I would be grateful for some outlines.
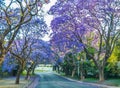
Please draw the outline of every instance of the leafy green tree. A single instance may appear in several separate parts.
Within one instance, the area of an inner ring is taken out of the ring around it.
[[[119,65],[120,59],[120,43],[119,40],[114,48],[113,52],[110,57],[107,61],[107,65],[106,70],[109,74],[111,76],[118,76],[120,73]]]

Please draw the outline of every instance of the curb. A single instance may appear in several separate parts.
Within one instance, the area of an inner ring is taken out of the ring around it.
[[[35,88],[37,85],[39,81],[39,76],[37,74],[34,79],[33,77],[33,80],[24,88]]]
[[[36,79],[38,76],[36,74],[35,77],[31,77],[28,81],[28,84],[23,87],[24,88],[29,88],[30,84],[31,86],[32,84]]]
[[[29,80],[28,79],[28,84],[23,87],[24,88],[28,88],[28,86],[32,84],[32,83],[35,79],[35,78],[31,80],[33,81]]]

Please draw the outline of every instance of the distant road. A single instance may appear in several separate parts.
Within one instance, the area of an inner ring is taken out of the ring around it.
[[[60,76],[56,75],[55,74],[46,72],[47,73],[39,73],[40,79],[38,84],[36,88],[102,88],[100,87],[89,84],[85,83],[80,83],[73,81],[71,81]]]

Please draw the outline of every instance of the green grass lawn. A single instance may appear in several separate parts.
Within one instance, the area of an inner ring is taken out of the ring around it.
[[[31,84],[31,80],[25,80],[25,77],[27,72],[25,71],[23,71],[21,75],[20,82],[20,84],[15,84],[16,77],[10,77],[0,78],[0,88],[26,88],[26,87],[30,82]],[[30,76],[33,77],[35,75]]]
[[[101,83],[99,83],[99,80],[95,78],[87,78],[82,81],[87,82],[96,83],[103,84],[111,86],[115,86],[120,87],[120,79],[116,78],[117,79],[113,78],[115,79],[108,79]]]
[[[21,75],[24,76],[26,76],[27,72],[24,70]]]
[[[82,81],[84,82],[95,83],[108,85],[111,86],[115,86],[120,87],[120,78],[114,78],[108,79],[101,83],[99,81],[99,79],[95,78],[86,78]],[[76,76],[74,77],[69,76],[65,76],[66,75],[62,73],[59,75],[63,76],[73,79],[78,80],[79,80],[81,79]]]
[[[120,79],[107,79],[109,80],[105,80],[105,82],[102,83],[105,84],[113,86],[119,86],[120,88]]]
[[[98,83],[100,81],[96,78],[86,78],[82,81],[87,82]]]
[[[101,83],[99,83],[99,80],[95,78],[87,78],[82,81],[87,82],[96,83],[103,84],[113,86],[119,86],[120,88],[120,79],[116,78],[117,79],[113,78],[115,79],[108,79]]]
[[[31,82],[27,80],[23,80],[25,79],[23,78],[20,79],[20,84],[15,84],[15,78],[11,77],[8,78],[0,79],[0,88],[25,88],[25,86],[29,83]]]

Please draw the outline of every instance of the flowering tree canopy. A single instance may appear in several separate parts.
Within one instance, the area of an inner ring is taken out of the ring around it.
[[[17,62],[13,56],[9,53],[7,53],[5,57],[5,59],[2,65],[2,71],[5,72],[6,71],[11,72],[13,70],[17,70],[17,68],[16,68],[18,64],[17,63]]]
[[[86,53],[89,57],[93,59],[94,62],[98,68],[99,72],[100,81],[104,80],[104,67],[108,58],[109,58],[113,50],[117,40],[119,39],[120,33],[120,6],[120,1],[118,0],[57,0],[57,3],[50,8],[49,14],[51,14],[55,16],[55,17],[51,23],[51,25],[53,33],[53,37],[52,37],[55,44],[57,44],[57,41],[59,41],[63,44],[62,47],[63,49],[67,44],[71,44],[70,45],[75,43],[79,44],[83,44],[84,45],[84,49]],[[94,48],[94,51],[92,52],[88,49],[93,48]],[[65,42],[66,43],[62,43],[61,40]],[[76,44],[75,45],[75,47],[77,47]]]
[[[5,55],[8,51],[8,50],[10,47],[14,39],[21,28],[22,25],[28,23],[32,18],[34,16],[41,12],[41,9],[42,5],[49,2],[49,0],[8,0],[10,1],[6,1],[8,2],[0,5],[0,61],[1,63]],[[7,43],[7,46],[3,45],[6,43]],[[1,1],[0,1],[1,3],[3,2]]]

